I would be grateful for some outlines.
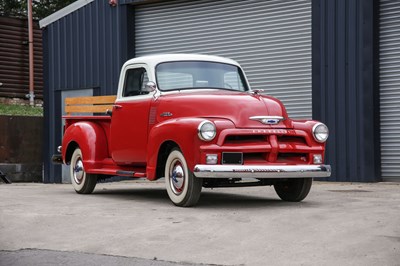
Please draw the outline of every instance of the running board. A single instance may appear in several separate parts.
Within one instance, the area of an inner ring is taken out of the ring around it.
[[[146,177],[146,173],[131,171],[120,170],[112,169],[100,168],[102,169],[91,169],[90,171],[86,171],[90,174],[101,174],[115,176],[123,176],[140,178],[144,178]]]
[[[139,177],[139,178],[144,177],[146,177],[146,174],[144,173],[142,173],[131,171],[117,170],[116,173],[117,175],[122,176]]]

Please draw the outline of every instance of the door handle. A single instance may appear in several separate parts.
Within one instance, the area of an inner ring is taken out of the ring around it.
[[[116,109],[120,109],[123,107],[120,105],[113,105],[113,108]]]

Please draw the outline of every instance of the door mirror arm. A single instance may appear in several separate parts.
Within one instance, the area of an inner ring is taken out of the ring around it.
[[[157,86],[155,82],[151,81],[150,81],[146,83],[144,89],[141,91],[146,92],[150,92],[148,93],[154,92],[157,88]]]

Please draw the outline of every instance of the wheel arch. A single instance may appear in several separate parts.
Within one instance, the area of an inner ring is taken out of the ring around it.
[[[78,147],[81,149],[83,157],[83,162],[87,170],[92,168],[96,168],[96,165],[106,158],[108,157],[108,144],[106,134],[104,130],[101,126],[96,123],[88,121],[84,121],[75,123],[69,127],[67,129],[64,134],[62,146],[67,148],[63,149],[63,159],[65,163],[68,163],[75,149]]]
[[[165,152],[169,149],[172,144],[179,148],[184,155],[189,168],[192,169],[196,160],[198,159],[199,155],[198,153],[201,142],[197,134],[198,125],[205,119],[199,118],[180,118],[178,119],[172,119],[158,124],[151,129],[148,139],[147,152],[147,167],[146,171],[148,180],[155,180],[160,177],[158,168],[160,167],[159,163],[166,157]]]
[[[168,140],[161,144],[161,145],[158,152],[157,161],[156,172],[155,179],[159,179],[159,178],[163,177],[163,174],[165,166],[166,161],[169,154],[174,148],[178,148],[180,149],[179,145],[175,142],[170,140]]]
[[[78,149],[79,147],[79,146],[77,142],[73,141],[71,141],[68,145],[66,149],[65,155],[65,159],[64,160],[66,164],[69,164],[71,160],[73,153],[77,147]]]

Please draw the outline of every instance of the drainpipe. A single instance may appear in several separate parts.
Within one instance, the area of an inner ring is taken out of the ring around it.
[[[33,46],[33,28],[32,7],[32,0],[27,0],[28,10],[28,22],[29,42],[29,94],[27,94],[27,98],[29,98],[29,100],[30,106],[34,106],[34,96],[35,98],[34,91],[34,67]]]

